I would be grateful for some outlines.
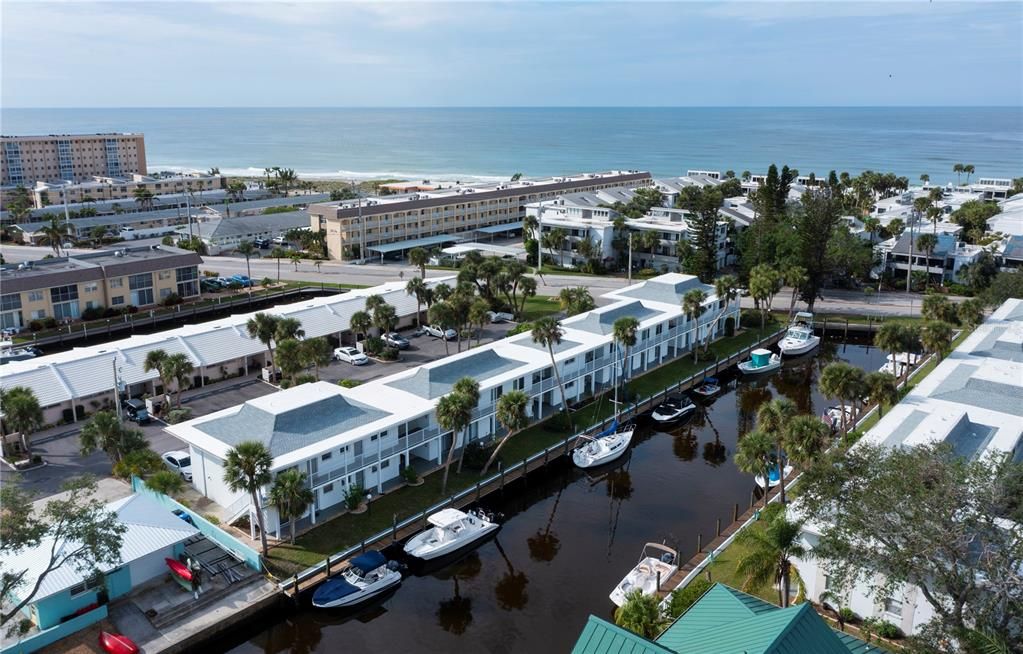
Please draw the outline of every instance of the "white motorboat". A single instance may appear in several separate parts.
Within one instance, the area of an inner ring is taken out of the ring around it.
[[[319,608],[338,608],[356,605],[382,593],[402,582],[401,566],[395,561],[389,561],[378,551],[370,550],[353,559],[341,575],[329,579],[316,588],[312,600],[313,606]]]
[[[830,427],[833,432],[842,428],[842,418],[844,412],[846,426],[851,426],[853,423],[854,415],[851,407],[847,407],[843,408],[839,406],[834,406],[825,410],[821,417],[822,421]]]
[[[573,463],[581,468],[594,468],[616,460],[626,452],[630,444],[635,429],[631,424],[620,428],[616,420],[608,429],[594,437],[581,436],[586,442],[573,450],[572,455]]]
[[[664,545],[656,543],[647,543],[643,549],[638,563],[619,583],[610,594],[611,601],[617,606],[623,606],[629,594],[638,590],[645,595],[653,595],[659,590],[658,583],[664,584],[678,569],[678,552]]]
[[[779,475],[779,466],[775,463],[769,470],[767,488],[775,488],[781,481],[781,475]],[[759,474],[755,476],[755,482],[758,487],[763,488],[765,487],[763,475]],[[788,477],[791,473],[793,469],[789,464],[784,467],[784,476]]]
[[[796,356],[808,353],[819,345],[821,338],[814,333],[813,324],[813,314],[806,312],[798,312],[788,330],[778,345],[782,356]]]
[[[714,377],[706,377],[700,385],[692,389],[692,392],[697,395],[704,398],[710,398],[716,395],[722,390],[718,379]]]
[[[30,359],[36,357],[36,352],[35,348],[30,347],[15,347],[13,341],[7,338],[3,338],[0,342],[0,365],[10,362]]]
[[[782,362],[779,355],[765,349],[761,348],[752,351],[750,360],[745,361],[738,363],[738,368],[744,375],[757,375],[775,371],[781,368]]]
[[[453,552],[480,540],[496,531],[499,527],[494,517],[480,510],[471,510],[467,513],[453,508],[447,508],[428,516],[428,522],[433,526],[409,539],[404,546],[405,554],[423,560],[431,560]]]
[[[901,377],[918,365],[923,357],[922,355],[908,352],[902,352],[894,355],[890,354],[886,356],[886,362],[878,371],[888,373],[896,377]]]
[[[656,407],[651,415],[651,419],[658,424],[668,424],[676,422],[692,414],[697,408],[691,399],[683,395],[673,395],[667,397],[664,402]]]

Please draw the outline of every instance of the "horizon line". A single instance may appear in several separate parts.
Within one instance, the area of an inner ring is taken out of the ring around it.
[[[831,105],[218,105],[214,106],[180,105],[76,106],[0,106],[0,112],[7,110],[47,110],[138,109],[386,109],[390,110],[399,109],[600,109],[851,109],[942,109],[951,108],[974,109],[1023,109],[1023,105],[999,104],[986,105],[980,104],[917,105],[905,104],[879,105],[865,104]]]

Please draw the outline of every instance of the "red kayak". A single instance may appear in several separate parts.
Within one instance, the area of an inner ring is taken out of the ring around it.
[[[98,639],[101,649],[109,654],[138,654],[140,651],[139,647],[130,639],[124,635],[111,633],[105,631],[101,631]]]
[[[192,581],[192,573],[186,565],[175,559],[169,558],[165,558],[165,562],[174,574],[187,581]]]

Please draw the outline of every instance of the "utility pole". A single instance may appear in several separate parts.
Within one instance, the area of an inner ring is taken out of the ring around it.
[[[121,383],[119,378],[116,354],[112,359],[113,372],[114,378],[115,408],[119,423],[123,423],[122,411],[120,394],[121,392]]]
[[[537,256],[536,275],[541,277],[542,259],[542,220],[544,205],[542,200],[538,204],[537,219],[537,232],[536,236],[537,244]]]
[[[70,221],[69,210],[67,198],[67,187],[62,192],[63,203],[66,225],[68,232],[68,236],[70,236],[73,229],[73,227]],[[58,257],[59,255],[59,251],[63,246],[63,241],[58,249]],[[68,187],[70,187],[70,183],[69,181]]]
[[[186,203],[187,221],[188,227],[189,237],[190,243],[194,237],[193,236],[190,201],[191,193],[188,191],[186,191],[185,195]]]
[[[360,227],[360,238],[361,242],[360,247],[360,260],[365,261],[366,259],[366,230],[362,214],[362,197],[360,192],[358,199],[358,219]]]
[[[631,285],[632,281],[632,246],[633,234],[631,231],[628,235],[628,284]]]

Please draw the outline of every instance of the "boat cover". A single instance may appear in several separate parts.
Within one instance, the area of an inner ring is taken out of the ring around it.
[[[332,578],[324,582],[314,591],[313,602],[317,604],[323,604],[334,601],[352,594],[358,592],[360,589],[341,578]]]
[[[772,352],[765,349],[757,349],[750,354],[753,362],[756,367],[761,367],[769,364]]]
[[[358,556],[351,561],[351,566],[360,570],[365,574],[387,564],[387,559],[379,552],[375,550],[370,550]]]
[[[619,424],[616,418],[609,427],[597,435],[598,438],[610,435],[614,433],[618,430]]]
[[[443,529],[462,521],[468,516],[461,511],[451,508],[446,508],[429,516],[428,521],[432,524]]]

